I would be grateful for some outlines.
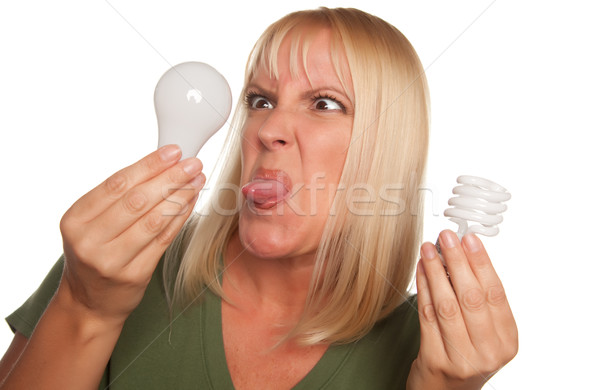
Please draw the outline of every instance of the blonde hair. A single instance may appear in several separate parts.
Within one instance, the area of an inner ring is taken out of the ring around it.
[[[340,182],[340,187],[352,190],[378,191],[378,195],[369,203],[361,203],[352,211],[348,206],[350,191],[337,191],[317,251],[314,272],[303,316],[290,335],[305,344],[351,342],[364,336],[377,321],[388,315],[404,301],[412,278],[421,240],[422,222],[422,196],[418,189],[423,177],[427,153],[429,126],[429,105],[428,90],[423,68],[413,47],[400,31],[379,18],[355,9],[338,8],[334,9],[321,8],[289,14],[271,25],[258,40],[250,55],[246,69],[245,84],[250,82],[255,72],[262,67],[277,77],[276,59],[280,43],[291,34],[293,55],[300,55],[306,65],[307,38],[300,47],[301,36],[308,30],[327,28],[332,32],[332,60],[339,76],[341,72],[340,60],[347,59],[352,85],[344,88],[353,91],[354,116],[352,136]],[[231,188],[239,188],[241,175],[240,131],[243,127],[246,113],[242,93],[226,143],[225,163],[218,182],[230,188],[216,192],[206,211],[192,217],[166,253],[164,269],[165,286],[171,302],[185,305],[196,299],[206,287],[223,297],[220,276],[223,271],[221,255],[237,228],[240,193]],[[402,196],[391,197],[390,190]],[[297,74],[298,69],[290,69],[291,74]]]

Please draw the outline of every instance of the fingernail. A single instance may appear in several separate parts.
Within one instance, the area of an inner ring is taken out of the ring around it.
[[[482,244],[480,240],[473,234],[469,233],[470,234],[466,234],[463,238],[463,241],[470,252],[476,252],[481,250],[482,248]]]
[[[440,236],[444,247],[449,248],[453,248],[459,244],[458,239],[455,233],[452,232],[448,230],[445,230],[441,232]]]
[[[159,155],[162,160],[166,162],[174,160],[179,158],[181,154],[181,152],[180,148],[176,145],[168,145],[161,147],[159,150]]]
[[[427,259],[432,259],[435,257],[436,253],[434,246],[430,243],[426,243],[422,245],[421,250],[421,257]]]
[[[204,185],[205,181],[204,175],[200,174],[190,181],[190,185],[196,188],[200,188]]]
[[[199,159],[195,158],[192,158],[185,160],[183,164],[183,169],[186,173],[190,175],[195,176],[201,173],[202,168],[202,164]]]

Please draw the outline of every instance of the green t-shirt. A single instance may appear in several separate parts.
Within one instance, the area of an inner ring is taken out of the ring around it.
[[[198,301],[170,319],[162,285],[161,265],[159,265],[140,304],[132,313],[126,322],[98,389],[234,389],[227,366],[221,329],[221,308],[220,299],[207,290]],[[416,299],[414,295],[385,319],[377,323],[367,336],[354,343],[330,347],[315,366],[293,389],[404,389],[409,370],[419,350],[419,329]],[[37,291],[17,310],[6,319],[12,329],[30,337],[38,321],[57,288],[63,268],[62,257],[55,265]]]

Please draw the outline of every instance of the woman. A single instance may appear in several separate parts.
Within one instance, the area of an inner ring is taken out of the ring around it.
[[[113,176],[76,202],[60,221],[65,253],[38,291],[8,321],[17,333],[0,366],[3,388],[96,388],[192,388],[345,388],[476,389],[516,354],[517,329],[500,283],[479,240],[468,234],[461,244],[452,232],[441,232],[440,245],[452,279],[452,285],[432,243],[423,244],[417,273],[419,317],[414,297],[406,297],[419,247],[422,215],[418,190],[424,171],[428,137],[428,95],[423,69],[413,48],[400,32],[380,19],[353,9],[321,9],[290,14],[267,28],[249,57],[244,90],[227,143],[228,152],[219,190],[203,215],[188,218],[205,179],[198,159],[179,161],[180,151],[176,146],[166,146]]]

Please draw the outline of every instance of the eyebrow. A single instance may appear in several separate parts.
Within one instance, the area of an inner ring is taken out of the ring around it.
[[[265,97],[274,103],[277,104],[277,100],[275,97],[275,93],[273,93],[265,89],[254,83],[249,83],[246,87],[244,91],[244,95],[249,95],[247,94],[251,91],[255,91],[260,95]]]
[[[252,82],[248,84],[245,89],[245,92],[247,92],[250,90],[257,90],[259,93],[264,94],[271,94],[271,93],[258,85],[259,84],[253,83]]]
[[[321,91],[332,91],[351,102],[353,100],[342,90],[333,86],[326,85],[321,87],[308,90],[301,95],[303,99],[309,99],[313,97]],[[245,93],[251,90],[256,90],[259,94],[264,96],[276,102],[275,93],[270,91],[263,88],[257,84],[251,82],[246,86]]]
[[[303,98],[311,98],[317,94],[321,91],[331,91],[335,93],[335,94],[348,100],[348,101],[352,101],[351,100],[346,94],[346,93],[339,89],[335,87],[331,86],[323,86],[323,87],[312,89],[308,91],[303,94]]]

